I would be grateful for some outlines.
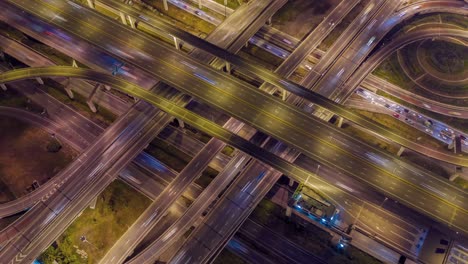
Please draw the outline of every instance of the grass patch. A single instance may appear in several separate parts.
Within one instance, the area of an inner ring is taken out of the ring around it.
[[[249,263],[245,261],[234,253],[225,248],[221,252],[216,258],[213,263],[216,264],[249,264]]]
[[[448,74],[459,74],[464,72],[467,70],[468,62],[468,56],[465,55],[468,54],[468,48],[464,46],[450,42],[444,41],[434,40],[436,41],[425,41],[421,46],[422,50],[423,49],[426,61],[435,69],[440,72]]]
[[[462,188],[463,190],[467,190],[468,188],[468,181],[461,177],[458,177],[452,182]]]
[[[320,44],[317,48],[327,51],[329,47],[331,47],[338,37],[343,33],[369,2],[369,0],[362,0],[345,16],[339,24],[335,26],[335,27]]]
[[[340,252],[330,243],[331,235],[323,230],[293,214],[290,219],[285,216],[285,209],[270,201],[263,199],[248,218],[271,229],[316,255],[328,261],[326,262],[331,264],[354,263],[367,263],[365,264],[382,263],[377,260],[352,246],[348,246],[344,252]]]
[[[147,207],[151,201],[147,198],[119,180],[115,180],[98,196],[95,210],[87,208],[67,229],[59,238],[54,245],[50,246],[39,258],[46,264],[52,263],[53,259],[56,259],[58,263],[97,263],[118,239]],[[84,242],[80,240],[81,236],[85,236],[88,242]],[[82,257],[85,254],[87,258]]]
[[[227,3],[227,7],[231,8],[232,9],[238,9],[236,8],[241,7],[239,6],[248,2],[247,0],[228,0]],[[214,1],[224,6],[224,4],[225,0],[216,0]]]
[[[406,64],[406,66],[411,76],[417,77],[424,73],[424,71],[421,67],[418,62],[417,53],[418,46],[420,45],[420,42],[416,42],[410,44],[406,46],[402,49],[400,50],[402,58]]]
[[[415,85],[404,72],[399,63],[398,60],[397,54],[394,52],[391,56],[384,60],[373,72],[373,74],[390,82],[403,88],[411,91],[411,88]]]
[[[84,116],[99,124],[106,127],[116,120],[117,116],[110,111],[103,107],[96,104],[97,113],[93,113],[90,109],[86,102],[87,98],[78,93],[74,92],[74,99],[70,99],[66,93],[62,85],[56,82],[51,80],[45,79],[45,86],[41,86],[41,89],[45,90],[48,94],[75,110]]]
[[[322,20],[334,7],[338,5],[340,1],[336,0],[297,0],[293,1],[289,1],[272,17],[273,26],[279,30],[285,32],[299,39],[303,38],[319,24]]]
[[[376,113],[371,112],[362,110],[358,110],[354,109],[353,111],[369,118],[374,121],[383,125],[389,128],[394,131],[398,131],[399,135],[414,142],[417,142],[424,145],[432,148],[441,150],[445,150],[445,144],[438,141],[425,133],[415,129],[411,126],[393,117],[386,114]]]
[[[277,56],[276,56],[260,47],[250,44],[247,47],[243,46],[242,51],[250,55],[254,56],[258,60],[262,61],[262,64],[272,65],[275,69],[276,68],[283,62],[283,59]]]
[[[206,188],[211,182],[218,174],[218,171],[209,167],[207,167],[203,172],[201,176],[195,180],[195,183],[199,185],[203,188]]]
[[[149,154],[153,156],[160,161],[167,165],[171,168],[179,172],[190,162],[191,158],[190,156],[172,145],[156,137],[149,145],[146,150]]]
[[[0,116],[0,127],[5,128],[0,130],[0,170],[0,184],[2,188],[0,195],[0,200],[4,201],[9,198],[17,198],[31,191],[31,184],[36,180],[39,184],[43,184],[55,175],[71,162],[76,154],[70,147],[61,143],[62,147],[58,152],[47,152],[47,145],[54,139],[45,131],[40,128],[12,118]],[[35,155],[33,159],[31,155]]]
[[[231,147],[233,146],[226,145],[228,146],[225,146],[221,152],[222,153],[225,155],[232,157],[233,153],[234,155],[235,148]]]
[[[42,112],[43,108],[40,106],[32,102],[26,97],[17,91],[12,89],[9,89],[6,91],[1,90],[0,95],[0,105],[4,106],[13,107],[24,109],[38,114]]]
[[[457,14],[443,13],[441,14],[440,15],[440,19],[441,18],[443,22],[461,27],[464,29],[468,29],[468,21],[465,16]]]

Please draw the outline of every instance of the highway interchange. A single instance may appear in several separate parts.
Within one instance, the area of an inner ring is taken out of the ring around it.
[[[265,98],[262,94],[251,89],[241,90],[237,87],[235,88],[230,86],[228,82],[232,82],[238,85],[240,83],[232,78],[231,78],[208,69],[197,62],[185,57],[183,58],[177,54],[169,54],[167,50],[159,52],[161,58],[165,57],[175,64],[180,61],[178,68],[173,68],[168,64],[159,68],[162,69],[165,67],[172,68],[170,71],[163,72],[159,71],[160,75],[156,74],[156,76],[161,78],[166,82],[182,90],[185,83],[189,82],[193,84],[198,83],[198,88],[205,89],[207,85],[215,83],[214,85],[223,84],[223,90],[232,89],[230,94],[222,90],[217,90],[217,93],[224,93],[225,97],[213,97],[213,99],[202,99],[207,103],[212,103],[218,101],[217,103],[213,104],[225,110],[225,112],[237,117],[242,120],[271,135],[295,147],[303,153],[309,156],[320,160],[325,164],[329,160],[337,159],[345,155],[349,156],[347,159],[355,160],[356,165],[362,167],[363,158],[357,159],[346,153],[354,153],[351,155],[359,156],[363,153],[370,153],[365,147],[364,150],[358,149],[360,148],[359,143],[343,134],[338,131],[337,134],[331,135],[329,140],[322,140],[327,137],[326,134],[320,135],[320,137],[312,135],[308,135],[301,131],[307,131],[316,130],[323,124],[319,124],[316,120],[304,115],[295,109],[288,107],[279,101],[272,98],[266,98],[263,108],[274,111],[285,116],[279,116],[277,115],[273,116],[266,113],[256,107],[252,107],[258,98]],[[444,205],[448,204],[449,206],[454,208],[454,212],[442,212],[439,214],[434,214],[429,207],[425,211],[432,216],[437,218],[440,220],[445,221],[458,228],[462,231],[467,232],[463,228],[463,223],[466,217],[466,209],[463,208],[465,195],[463,193],[457,194],[458,190],[456,189],[451,190],[452,194],[448,194],[449,196],[456,195],[452,202],[445,199],[446,194],[441,197],[437,194],[431,193],[430,191],[419,188],[415,188],[414,183],[407,186],[409,188],[414,188],[409,190],[405,186],[405,191],[408,191],[413,194],[416,192],[420,192],[422,196],[427,197],[428,200],[423,203],[411,202],[411,199],[402,198],[404,195],[393,193],[387,189],[383,189],[384,192],[389,192],[393,196],[424,211],[424,203],[429,203],[432,207],[432,204],[440,204],[441,210],[445,210],[440,202],[445,201]],[[94,74],[90,73],[88,76],[76,74],[75,77],[87,78],[109,84],[114,88],[119,88],[114,81],[106,77],[99,74]],[[227,134],[227,131],[223,130],[224,134],[229,136],[222,137],[221,134],[215,134],[215,137],[219,137],[242,150],[258,158],[258,152],[256,155],[253,151],[248,151],[248,148],[254,148],[253,146],[245,147],[240,146],[239,143],[233,140],[229,141],[229,139],[235,135]],[[61,68],[68,73],[59,73],[55,70],[51,69],[50,71],[45,70],[42,74],[38,69],[37,76],[69,76],[67,75],[73,76],[72,72],[79,71],[73,69]],[[245,109],[248,109],[249,105],[252,110],[237,111],[226,103],[236,100],[240,103],[248,102],[249,98],[251,102],[245,105]],[[200,125],[193,121],[193,115],[192,120],[188,119],[186,111],[184,114],[174,115],[196,127],[198,125],[201,129]],[[268,126],[275,126],[272,128],[281,130],[281,127],[284,126],[292,130],[285,134],[279,134],[278,131],[273,131]],[[140,54],[144,52],[147,57],[150,53],[153,56],[158,57],[156,50],[143,49],[143,46]],[[206,96],[209,91],[208,89],[207,92],[199,93],[197,95],[196,91],[192,91],[189,93],[198,98]],[[385,175],[390,174],[389,171],[395,172],[395,165],[386,165],[390,167],[384,171],[383,171]],[[26,72],[26,73],[19,71],[20,75],[15,76],[18,78],[25,78],[29,74],[33,74],[33,72]],[[127,58],[127,61],[134,61],[133,64],[144,64],[148,65],[148,63],[141,60],[133,60]],[[194,75],[193,73],[194,67],[199,70],[204,78],[195,78],[200,76]],[[334,154],[334,158],[332,153],[327,153],[326,149],[332,147],[341,155]],[[284,124],[279,126],[266,121],[270,119],[273,119]],[[413,173],[414,169],[411,165],[405,164],[401,165],[407,168],[409,174],[409,172]],[[382,186],[389,185],[389,183],[385,182],[380,186],[376,183],[367,182],[378,188],[383,188]],[[305,139],[310,138],[313,140],[305,145],[308,149],[301,147]],[[371,157],[367,156],[368,159],[374,159],[374,163],[378,164],[382,162],[382,159],[378,158],[376,162],[372,153]],[[385,161],[390,160],[394,160],[397,162],[394,157],[388,157],[388,155],[383,155]],[[342,167],[341,170],[348,173],[354,167],[347,167],[349,168]],[[174,79],[177,75],[178,78],[185,76],[182,81],[186,81],[181,83]],[[64,14],[61,14],[64,18],[72,20],[75,15],[66,16]],[[321,157],[318,157],[316,153],[313,153],[315,149],[321,149],[320,153]],[[304,180],[306,176],[301,177],[299,172],[299,175],[295,175],[297,180]],[[133,92],[133,95],[137,96],[141,96],[140,90],[134,90],[138,92]],[[246,112],[247,114],[258,113],[257,116],[249,117],[245,116]],[[163,105],[159,104],[158,105],[161,109],[170,113],[175,113],[160,106]],[[402,181],[397,181],[398,185],[402,184],[408,184],[407,180]],[[102,43],[117,43],[118,41],[107,40]],[[339,130],[331,126],[322,125],[331,130]],[[263,157],[263,161],[272,166],[273,161],[267,161]],[[248,95],[248,98],[243,97],[241,102],[236,97]],[[451,215],[450,220],[445,220],[444,217],[447,214]],[[294,120],[294,127],[290,125],[291,121],[285,122],[285,120]],[[298,124],[301,126],[297,132],[290,133],[291,131],[296,130]],[[288,171],[285,175],[293,176],[295,173]],[[142,98],[148,99],[149,98],[155,98],[145,94]],[[464,158],[457,158],[457,162],[464,162]],[[274,167],[284,172],[284,168],[278,168],[277,163]],[[351,148],[350,145],[352,145],[352,151],[346,151],[342,149]],[[276,79],[276,84],[282,82],[282,79]],[[299,137],[300,141],[295,141],[295,134]],[[444,158],[448,158],[452,159],[454,157],[441,155]],[[281,104],[281,108],[278,106],[273,107],[272,104]],[[450,184],[443,187],[444,188],[451,188]],[[132,37],[135,41],[134,46],[138,43],[136,39]],[[338,138],[339,138],[348,143],[341,142]],[[81,37],[85,36],[84,32],[82,32]],[[144,69],[149,71],[151,75],[151,69]],[[311,142],[314,140],[320,141],[322,142]],[[40,6],[36,6],[37,10],[39,10]],[[117,48],[117,50],[126,50],[123,48],[121,49]],[[357,75],[361,78],[365,75]],[[176,107],[173,103],[170,107]],[[215,133],[212,131],[206,131],[209,133]],[[353,162],[351,162],[349,166],[353,166]],[[161,66],[166,63],[160,62]],[[442,184],[441,186],[444,186],[442,182],[436,184]],[[453,32],[451,32],[446,35],[453,34]],[[121,51],[119,56],[123,56]],[[154,72],[158,72],[157,67]],[[184,109],[178,109],[178,111],[182,111]],[[199,120],[199,116],[194,120]],[[358,176],[362,181],[362,176]],[[106,46],[106,44],[102,44],[102,46]],[[173,73],[177,70],[177,74]],[[99,79],[95,78],[99,75]],[[375,168],[374,164],[371,168]],[[456,214],[455,210],[459,210]],[[456,224],[457,220],[460,224]],[[314,123],[314,126],[309,125]],[[374,149],[373,151],[380,152]],[[173,57],[171,60],[169,56]],[[229,95],[231,99],[227,98]],[[268,104],[265,102],[271,102],[272,102]],[[317,144],[324,144],[321,146]],[[120,88],[124,88],[125,86],[120,87]],[[140,42],[141,45],[144,42]],[[171,77],[175,77],[172,80]],[[246,142],[241,144],[247,144]],[[384,164],[380,164],[381,165],[386,166]],[[432,199],[435,202],[431,202]],[[215,131],[219,130],[213,129]]]

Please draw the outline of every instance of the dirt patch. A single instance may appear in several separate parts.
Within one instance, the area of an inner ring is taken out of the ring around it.
[[[272,21],[274,27],[281,31],[287,32],[294,37],[301,39],[306,36],[306,34],[315,28],[323,19],[326,16],[342,1],[339,0],[290,0],[274,15]]]
[[[47,151],[47,145],[53,139],[46,131],[15,119],[0,116],[0,192],[0,202],[5,202],[19,197],[27,193],[27,189],[31,186],[35,179],[39,184],[43,184],[57,173],[69,163],[76,154],[69,146],[62,144],[60,151],[53,153]]]

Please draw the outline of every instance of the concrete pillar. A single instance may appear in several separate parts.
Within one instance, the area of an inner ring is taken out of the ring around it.
[[[127,18],[129,23],[131,27],[131,28],[135,29],[136,27],[136,22],[131,16],[127,15]]]
[[[287,97],[287,91],[284,89],[282,89],[282,100],[285,101],[286,101]]]
[[[0,86],[3,91],[7,91],[7,87],[6,84],[2,83],[1,82]]]
[[[226,71],[227,73],[231,74],[231,65],[227,60],[225,63]]]
[[[110,89],[112,88],[108,85],[104,85],[104,88],[108,91],[112,90]]]
[[[245,44],[245,48],[247,48],[249,44],[249,42],[248,40]]]
[[[181,46],[181,42],[179,42],[178,38],[174,36],[173,37],[174,41],[174,45],[177,50],[180,50],[182,45]]]
[[[167,11],[168,11],[168,5],[167,0],[163,0],[164,10]]]
[[[36,77],[37,82],[41,85],[44,85],[44,81],[39,77]]]
[[[200,9],[202,9],[202,0],[199,0],[198,3],[199,10]]]
[[[295,181],[293,180],[295,179],[289,178],[289,186],[292,187],[293,186]]]
[[[397,154],[398,157],[400,157],[404,151],[406,149],[402,146],[401,146]]]
[[[96,206],[97,200],[97,195],[91,202],[89,208],[94,210]]]
[[[184,128],[184,124],[183,120],[179,119],[177,119],[177,120],[179,124],[180,129],[181,128]]]
[[[342,127],[344,119],[343,117],[338,117],[338,120],[337,127],[340,128]]]
[[[270,25],[271,27],[272,23],[272,17],[268,17],[270,18],[267,20],[267,25]]]
[[[449,181],[453,181],[460,176],[459,173],[455,173],[451,175],[450,174]]]
[[[121,18],[121,22],[125,25],[127,25],[127,23],[125,15],[123,12],[119,12],[120,18]]]
[[[63,88],[65,89],[65,90],[70,99],[73,99],[74,98],[73,91],[67,86]]]
[[[93,113],[96,113],[97,111],[97,109],[93,102],[93,97],[95,94],[97,90],[101,85],[102,84],[96,83],[92,91],[88,97],[86,102],[88,105],[90,109]]]
[[[292,208],[288,206],[287,208],[286,206],[286,215],[287,217],[291,217],[292,209]]]
[[[78,66],[74,58],[72,62],[72,67],[74,67],[78,68]]]
[[[94,4],[93,0],[87,0],[88,5],[89,7],[94,9]]]

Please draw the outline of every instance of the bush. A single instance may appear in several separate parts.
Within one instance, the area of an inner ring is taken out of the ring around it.
[[[54,138],[55,139],[53,139],[48,143],[47,148],[46,146],[48,152],[57,153],[55,152],[61,151],[59,150],[63,147],[62,146],[58,140]]]

